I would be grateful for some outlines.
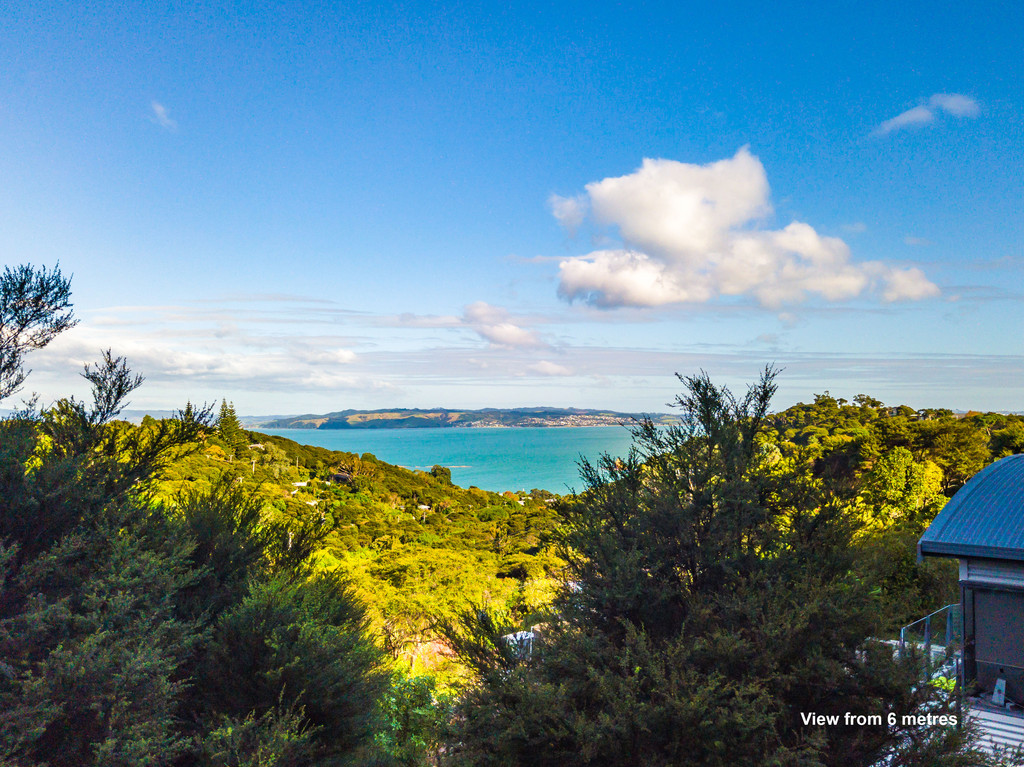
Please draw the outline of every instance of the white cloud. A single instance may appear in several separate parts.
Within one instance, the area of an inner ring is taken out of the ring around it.
[[[702,302],[711,299],[711,290],[704,279],[692,280],[685,284],[674,275],[667,265],[643,253],[624,250],[595,251],[584,258],[566,259],[560,263],[559,295],[568,300],[581,299],[593,305],[603,307],[628,306],[656,306],[681,302]]]
[[[353,351],[346,349],[317,349],[298,349],[294,354],[295,358],[304,362],[313,363],[342,364],[350,364],[356,361],[357,356]]]
[[[356,386],[361,378],[338,370],[338,365],[348,365],[356,361],[356,354],[344,349],[324,350],[294,346],[290,348],[265,349],[222,347],[210,343],[199,349],[182,348],[181,344],[168,339],[120,335],[114,340],[104,333],[90,332],[73,332],[59,338],[37,357],[43,362],[42,369],[71,371],[97,359],[99,348],[112,347],[116,354],[125,356],[133,368],[152,381],[169,381],[186,382],[190,385],[216,385],[248,389],[280,388],[313,389]]]
[[[926,278],[920,269],[913,267],[904,269],[892,269],[885,276],[885,287],[882,294],[883,299],[888,302],[908,300],[918,300],[939,295],[939,289]]]
[[[781,230],[759,229],[758,221],[771,211],[767,178],[760,161],[743,148],[732,158],[701,166],[666,160],[646,160],[635,173],[586,185],[593,214],[601,223],[617,227],[627,247],[594,251],[585,256],[560,261],[558,294],[568,301],[581,300],[599,307],[656,306],[674,303],[703,303],[721,296],[750,296],[766,307],[777,308],[815,295],[828,301],[845,301],[879,288],[885,301],[934,296],[939,290],[918,269],[900,270],[876,261],[853,263],[848,245],[839,238],[822,236],[806,223],[793,222]]]
[[[595,217],[600,223],[617,225],[624,239],[640,249],[670,257],[675,260],[700,259],[704,254],[721,246],[728,230],[770,212],[767,177],[760,162],[743,147],[733,158],[701,166],[660,159],[645,159],[640,170],[626,176],[606,179],[586,185]]]
[[[481,337],[490,342],[497,345],[517,347],[526,346],[537,346],[541,344],[536,334],[513,324],[508,322],[479,326],[474,329]]]
[[[547,345],[535,332],[523,327],[524,322],[536,322],[538,318],[513,317],[507,309],[481,301],[466,305],[461,316],[443,315],[417,315],[409,313],[381,318],[376,323],[386,327],[397,327],[423,329],[471,329],[479,336],[494,346],[527,348],[542,347]]]
[[[503,322],[507,320],[509,316],[508,311],[501,307],[494,306],[483,301],[478,301],[466,306],[464,310],[464,321],[470,324],[494,324]]]
[[[932,123],[941,112],[957,117],[977,117],[980,113],[980,107],[974,99],[960,94],[949,94],[939,93],[931,96],[925,104],[916,106],[880,124],[874,131],[875,135],[884,135],[898,130]]]
[[[155,100],[151,102],[151,107],[153,114],[153,121],[162,127],[172,132],[177,130],[177,122],[169,117],[169,113],[166,107]]]
[[[845,224],[841,227],[844,231],[855,234],[859,234],[865,232],[867,229],[867,225],[862,222],[855,222],[853,223]]]
[[[904,243],[911,246],[920,247],[928,246],[932,244],[929,239],[912,236],[906,236],[904,239]]]
[[[448,315],[418,315],[407,312],[401,314],[396,318],[385,318],[380,322],[386,326],[397,325],[402,327],[425,328],[446,328],[457,327],[463,323],[459,317]]]
[[[883,135],[893,131],[909,127],[926,124],[934,121],[935,117],[933,110],[926,106],[917,106],[902,113],[882,123],[875,131],[876,134]]]
[[[373,379],[359,373],[366,365],[351,347],[353,339],[338,335],[317,333],[316,325],[322,322],[322,308],[315,306],[289,306],[287,314],[308,323],[300,333],[275,322],[272,331],[265,326],[279,315],[256,302],[251,306],[232,306],[229,312],[221,306],[131,306],[109,307],[84,315],[82,323],[33,356],[34,366],[43,374],[71,376],[84,364],[97,361],[99,349],[111,348],[153,385],[196,390],[240,391],[328,391],[335,388],[357,389],[377,386]]]
[[[485,340],[497,346],[516,347],[539,347],[545,345],[534,332],[523,328],[512,322],[508,310],[481,301],[468,305],[465,309],[463,318],[464,324],[468,325]]]
[[[582,195],[570,198],[562,197],[553,193],[548,200],[549,208],[556,219],[573,237],[584,221],[587,211],[587,204],[586,197]]]
[[[544,376],[569,376],[573,374],[572,370],[562,365],[546,360],[542,360],[535,363],[528,365],[526,369],[531,372]]]
[[[941,110],[958,117],[977,117],[980,113],[980,108],[977,102],[972,98],[959,94],[943,94],[939,93],[930,97],[929,104],[932,108]]]

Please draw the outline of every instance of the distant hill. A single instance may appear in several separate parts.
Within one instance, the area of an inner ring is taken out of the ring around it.
[[[563,427],[609,426],[629,422],[645,414],[586,409],[543,407],[530,408],[465,410],[429,409],[346,410],[319,415],[308,414],[261,421],[258,426],[266,428],[346,429],[411,428]],[[675,417],[665,414],[648,414],[657,422],[671,422]]]

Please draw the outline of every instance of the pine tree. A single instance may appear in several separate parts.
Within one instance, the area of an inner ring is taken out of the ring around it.
[[[234,409],[233,403],[230,404],[223,398],[216,425],[218,434],[233,455],[237,457],[247,444],[247,440]]]

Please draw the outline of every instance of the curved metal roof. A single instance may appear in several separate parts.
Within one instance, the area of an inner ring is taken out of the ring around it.
[[[971,478],[949,501],[924,533],[918,543],[919,555],[970,557],[1024,561],[1024,455],[1013,455],[994,462]]]

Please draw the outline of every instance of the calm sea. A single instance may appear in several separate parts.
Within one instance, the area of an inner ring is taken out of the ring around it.
[[[257,429],[262,432],[282,436],[300,443],[360,454],[368,452],[386,462],[412,469],[428,470],[434,465],[439,464],[451,468],[453,483],[463,487],[475,486],[492,491],[543,489],[560,494],[582,489],[577,463],[581,455],[594,460],[604,451],[614,456],[626,455],[631,441],[630,432],[623,426],[559,428],[439,428],[359,430]]]

